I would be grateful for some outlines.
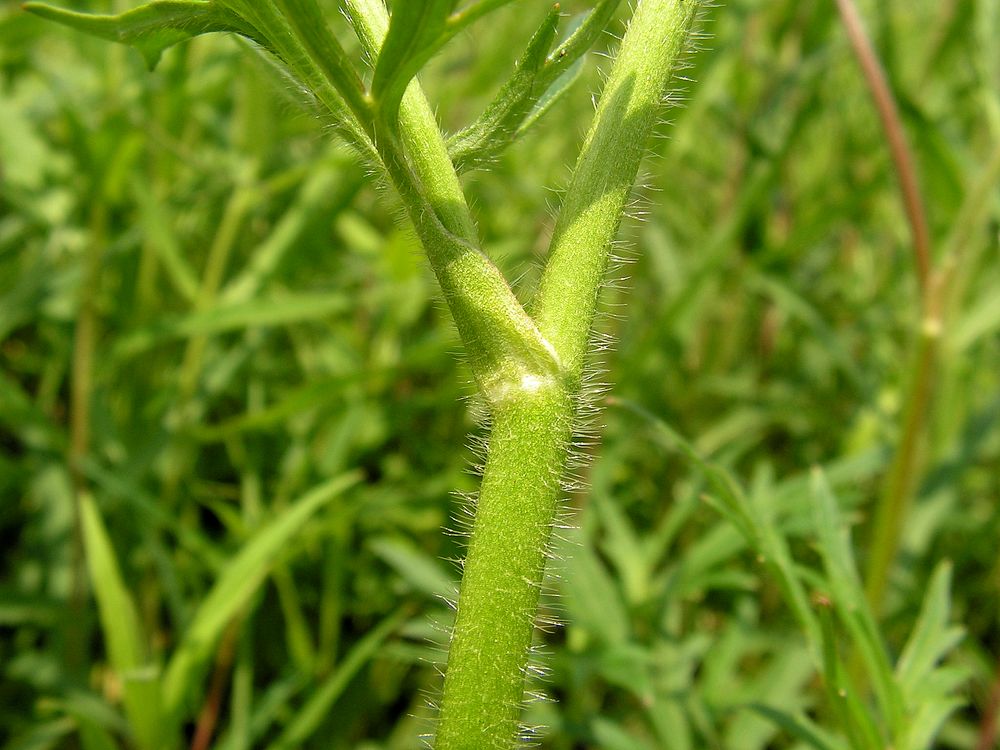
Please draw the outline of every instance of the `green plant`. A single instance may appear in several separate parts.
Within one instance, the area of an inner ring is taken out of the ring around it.
[[[375,180],[298,77],[260,45],[233,34],[207,34],[167,50],[151,73],[142,55],[0,3],[0,568],[0,746],[5,750],[106,750],[155,743],[203,749],[418,750],[435,724],[466,533],[440,533],[474,507],[485,399],[469,408],[475,377],[419,241],[383,171]],[[608,396],[586,389],[601,422],[573,436],[586,468],[571,463],[549,550],[521,718],[537,745],[552,750],[989,748],[996,740],[1000,413],[1000,266],[998,259],[1000,82],[997,0],[861,4],[908,142],[925,203],[933,271],[947,276],[929,400],[917,410],[909,384],[918,330],[913,247],[890,150],[833,2],[733,0],[703,12],[712,44],[687,56],[690,98],[670,113],[668,160],[644,167],[644,190],[619,235],[636,249],[623,290],[609,271],[587,370],[612,385]],[[459,33],[419,71],[474,216],[482,245],[524,302],[539,285],[559,202],[549,186],[567,184],[602,84],[599,56],[618,47],[611,33],[594,42],[590,61],[532,70],[597,0],[564,0],[561,20],[530,3],[509,3]],[[870,521],[905,457],[905,508],[877,543]],[[317,0],[353,64],[373,59],[333,0]],[[893,559],[881,604],[859,594],[874,551]],[[50,0],[83,12],[119,13],[145,0]],[[156,700],[169,672],[184,697],[170,717]],[[261,548],[260,535],[281,527],[289,536]],[[303,524],[299,497],[316,503]],[[341,491],[316,500],[340,476]]]
[[[899,443],[884,480],[872,523],[865,586],[870,605],[877,613],[883,607],[891,570],[899,549],[902,534],[920,476],[927,426],[933,410],[933,392],[942,354],[942,339],[950,334],[948,302],[953,309],[963,289],[953,289],[962,266],[969,234],[982,220],[987,204],[985,196],[1000,177],[1000,146],[995,147],[957,216],[939,257],[935,257],[925,204],[911,151],[894,97],[879,57],[865,31],[863,22],[853,0],[837,0],[838,10],[876,107],[896,173],[912,240],[911,249],[919,299],[919,318],[910,360],[904,404],[900,414]]]
[[[463,577],[435,744],[439,748],[508,748],[517,734],[524,679],[548,543],[571,439],[580,419],[582,385],[597,302],[617,230],[666,91],[685,49],[700,5],[696,0],[645,0],[638,4],[616,56],[557,221],[545,270],[529,313],[516,298],[505,278],[480,248],[478,235],[455,169],[484,165],[529,126],[563,89],[572,66],[602,33],[619,2],[603,0],[563,43],[554,46],[559,6],[547,14],[511,77],[479,120],[446,142],[413,76],[449,38],[505,1],[480,0],[459,8],[454,1],[399,2],[390,18],[379,0],[347,0],[345,7],[360,43],[374,63],[370,84],[365,82],[314,0],[160,0],[116,16],[88,16],[32,2],[24,6],[32,12],[102,37],[134,45],[153,66],[165,48],[194,35],[218,31],[234,32],[260,45],[314,98],[317,112],[394,186],[421,241],[463,341],[476,383],[490,411],[490,441]],[[180,691],[187,683],[171,665],[163,682],[168,712],[177,721]],[[217,610],[210,639],[197,632],[199,648],[219,635],[225,618]],[[134,649],[119,649],[119,669],[134,668]],[[126,702],[138,729],[151,724]],[[95,528],[92,509],[86,511],[84,528]]]
[[[787,529],[789,512],[778,507],[776,495],[768,489],[749,494],[729,471],[706,458],[672,428],[632,403],[621,404],[651,424],[656,434],[668,447],[679,450],[706,478],[709,490],[705,497],[733,525],[776,586],[806,639],[809,655],[825,689],[829,723],[841,729],[837,737],[804,713],[756,703],[751,708],[816,750],[876,750],[886,747],[926,750],[932,746],[944,720],[964,703],[956,693],[968,676],[963,670],[940,664],[964,637],[963,628],[950,624],[951,565],[941,561],[932,576],[919,613],[899,657],[894,660],[878,624],[874,607],[868,603],[851,544],[850,529],[825,473],[817,467],[794,493],[798,513],[805,509],[821,562],[820,569],[804,571],[793,555]],[[866,701],[868,686],[853,679],[843,649],[839,623],[862,666],[874,701]],[[815,592],[810,599],[807,586]]]

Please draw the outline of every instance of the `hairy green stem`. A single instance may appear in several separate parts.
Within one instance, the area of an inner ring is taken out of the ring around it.
[[[537,299],[539,328],[561,364],[557,378],[539,377],[530,373],[506,381],[506,391],[493,402],[493,426],[486,466],[464,570],[447,670],[436,742],[437,750],[498,750],[511,747],[516,739],[526,670],[543,571],[545,550],[552,528],[598,295],[616,234],[665,91],[688,38],[698,5],[694,0],[642,0],[624,38],[582,152],[557,225],[550,258]]]
[[[651,129],[662,112],[661,102],[688,40],[699,5],[696,0],[648,0],[639,4],[618,54],[598,106],[596,116],[585,142],[555,228],[550,256],[534,306],[540,330],[555,348],[573,384],[578,383],[583,368],[600,287],[611,256],[610,250],[631,192]]]
[[[501,397],[510,384],[527,377],[550,377],[558,367],[553,353],[513,293],[502,273],[478,247],[478,234],[439,127],[416,80],[407,89],[399,109],[398,137],[386,123],[375,123],[375,145],[388,177],[401,197],[435,273],[463,341],[478,386],[491,404]],[[365,49],[374,60],[388,27],[388,17],[381,0],[347,0],[348,11]]]
[[[517,736],[528,655],[532,639],[547,546],[560,489],[560,482],[573,415],[573,401],[559,383],[535,384],[529,381],[495,408],[488,457],[465,564],[456,620],[449,655],[435,748],[439,750],[510,748]]]
[[[400,137],[415,174],[422,184],[424,195],[445,227],[454,234],[472,243],[478,242],[478,234],[457,174],[448,155],[447,147],[430,105],[423,93],[418,81],[414,80],[408,86],[400,106],[399,123]],[[389,18],[383,0],[345,0],[345,8],[369,58],[375,60],[388,30]],[[391,140],[391,134],[385,136]]]

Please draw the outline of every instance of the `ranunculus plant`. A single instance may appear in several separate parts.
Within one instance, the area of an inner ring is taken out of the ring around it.
[[[380,0],[343,0],[342,7],[373,66],[360,71],[333,32],[316,0],[158,0],[117,16],[92,16],[29,2],[29,11],[87,32],[136,47],[153,66],[167,47],[199,34],[226,31],[243,36],[267,51],[297,82],[315,110],[398,194],[421,242],[462,339],[466,355],[490,416],[489,448],[465,564],[435,739],[438,750],[508,748],[517,738],[525,675],[546,554],[570,446],[581,408],[581,388],[600,291],[615,237],[652,129],[662,111],[664,96],[690,38],[701,0],[639,0],[618,49],[560,209],[540,285],[529,307],[524,307],[483,248],[458,173],[486,165],[541,115],[572,77],[573,66],[601,35],[620,6],[619,0],[603,0],[559,43],[559,5],[537,10],[542,20],[510,77],[477,121],[449,139],[444,136],[414,76],[450,38],[510,0],[395,0],[391,16]]]

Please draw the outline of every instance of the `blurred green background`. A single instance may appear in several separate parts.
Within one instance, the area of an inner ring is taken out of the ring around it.
[[[120,682],[109,661],[74,521],[76,496],[93,495],[155,662],[176,648],[229,559],[274,518],[329,479],[357,472],[282,549],[267,578],[232,618],[204,670],[185,732],[216,711],[210,747],[416,748],[431,725],[459,557],[464,500],[476,487],[469,437],[483,434],[460,345],[417,244],[388,193],[298,105],[296,93],[250,45],[217,35],[172,48],[152,73],[135,52],[47,24],[6,3],[0,9],[0,742],[8,749],[90,747],[123,733]],[[730,523],[700,499],[706,485],[655,426],[660,418],[741,479],[806,571],[817,566],[807,480],[811,465],[824,467],[852,525],[861,564],[870,510],[894,448],[919,309],[908,231],[884,137],[831,0],[732,0],[705,13],[704,37],[659,131],[609,289],[599,329],[615,343],[594,355],[595,401],[615,397],[581,438],[580,490],[569,495],[543,614],[566,624],[538,636],[546,675],[532,686],[557,700],[531,703],[526,715],[544,749],[760,748],[810,746],[754,705],[825,719],[821,685],[780,592]],[[954,564],[952,615],[968,632],[950,659],[963,701],[935,746],[980,750],[1000,648],[1000,426],[1000,190],[990,188],[985,214],[963,226],[963,208],[1000,140],[1000,2],[996,0],[884,0],[860,5],[888,71],[915,154],[936,249],[961,228],[969,233],[949,311],[916,490],[882,623],[889,652],[899,654],[938,560]],[[528,300],[545,253],[553,215],[591,114],[603,58],[591,54],[581,79],[540,124],[487,171],[464,177],[486,248]],[[545,4],[521,0],[452,42],[421,77],[445,130],[455,131],[480,113],[544,13]],[[112,2],[74,0],[69,8],[108,12]],[[338,34],[349,34],[330,1]],[[589,4],[564,2],[568,14]]]

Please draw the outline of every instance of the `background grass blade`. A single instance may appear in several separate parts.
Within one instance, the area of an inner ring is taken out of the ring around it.
[[[173,747],[176,739],[162,719],[159,669],[150,658],[147,636],[142,631],[136,609],[119,567],[111,541],[92,496],[84,495],[80,500],[81,524],[90,578],[98,605],[102,632],[112,666],[122,685],[124,705],[137,745],[145,750]]]
[[[218,640],[227,624],[243,609],[266,578],[273,562],[290,540],[321,507],[360,481],[358,473],[349,473],[321,485],[281,512],[251,537],[237,554],[226,564],[216,582],[193,616],[192,621],[165,671],[163,685],[163,703],[166,714],[172,718],[182,715],[187,699],[197,692],[197,684]]]
[[[317,732],[322,722],[328,715],[331,708],[356,675],[375,655],[384,642],[402,623],[407,615],[406,610],[400,610],[384,620],[369,632],[349,651],[327,679],[317,689],[306,704],[291,719],[277,740],[268,746],[269,750],[292,750],[300,747]]]
[[[828,583],[831,588],[837,614],[846,625],[865,664],[865,674],[875,689],[881,709],[893,736],[901,736],[905,726],[904,704],[899,688],[893,677],[892,668],[885,645],[863,590],[860,577],[854,563],[848,528],[841,516],[837,502],[822,471],[818,468],[813,471],[813,494],[816,529],[820,551],[823,557]]]

